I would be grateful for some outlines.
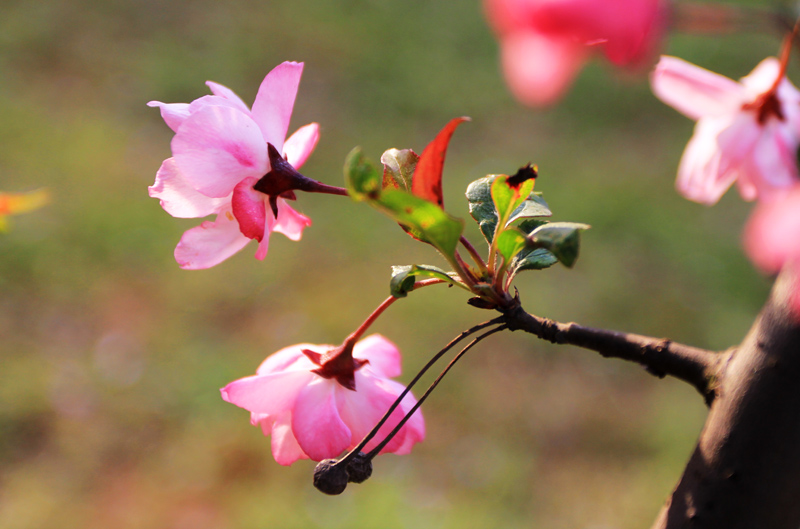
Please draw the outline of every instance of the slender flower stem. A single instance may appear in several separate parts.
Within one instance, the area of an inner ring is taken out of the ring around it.
[[[474,339],[459,352],[451,361],[434,381],[411,409],[406,414],[403,418],[387,436],[374,448],[367,454],[367,459],[373,459],[400,430],[423,403],[453,366],[460,360],[468,350],[484,339],[493,334],[501,331],[507,329],[507,326],[501,325],[482,334]]]
[[[448,351],[453,348],[456,344],[465,338],[487,327],[498,324],[503,322],[503,317],[497,318],[484,322],[464,331],[451,341],[441,350],[433,356],[411,381],[401,393],[379,421],[367,435],[363,438],[361,442],[343,457],[339,460],[339,464],[345,464],[363,449],[366,444],[373,438],[417,382],[427,371],[431,367]]]
[[[308,190],[308,192],[313,192],[318,193],[335,195],[342,196],[350,196],[346,189],[337,186],[333,186],[317,182],[316,186],[312,189]]]
[[[380,304],[360,326],[352,333],[348,337],[345,341],[350,341],[354,343],[358,340],[387,308],[400,298],[390,296]],[[434,278],[416,282],[412,290],[439,283],[444,283],[444,280]]]
[[[487,266],[480,255],[468,239],[466,239],[463,235],[459,238],[461,243],[469,253],[473,260],[478,266],[482,271],[487,272]]]

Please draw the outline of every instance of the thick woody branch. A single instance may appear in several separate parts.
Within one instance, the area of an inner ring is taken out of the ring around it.
[[[714,400],[724,366],[731,353],[719,353],[676,343],[669,340],[581,326],[575,323],[562,323],[532,315],[525,311],[517,304],[515,307],[505,312],[505,322],[511,330],[523,330],[553,343],[571,345],[595,351],[608,358],[617,358],[638,363],[652,374],[660,378],[671,376],[689,383],[699,391],[709,406]]]
[[[797,529],[800,525],[800,365],[800,323],[789,308],[795,284],[793,271],[785,270],[778,279],[768,302],[745,339],[731,358],[697,445],[680,481],[652,529],[755,529]]]

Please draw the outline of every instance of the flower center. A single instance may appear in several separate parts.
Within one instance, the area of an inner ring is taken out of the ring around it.
[[[356,389],[354,373],[370,361],[352,357],[352,345],[346,342],[342,345],[332,349],[326,353],[322,354],[309,350],[301,350],[307,358],[320,367],[312,370],[312,372],[326,379],[335,379],[339,384],[348,389],[355,391]]]

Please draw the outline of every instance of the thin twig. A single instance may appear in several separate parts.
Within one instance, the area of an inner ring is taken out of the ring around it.
[[[345,464],[360,451],[373,438],[416,383],[442,356],[459,342],[470,335],[492,325],[503,323],[503,317],[501,316],[474,326],[462,332],[441,350],[433,356],[411,381],[396,399],[380,420],[367,435],[363,438],[359,444],[338,461],[341,464]]]
[[[475,345],[492,334],[507,329],[507,325],[502,325],[484,333],[477,337],[462,349],[451,361],[429,387],[421,396],[415,405],[407,412],[403,418],[387,436],[375,447],[366,455],[368,459],[374,458],[399,431],[423,403],[453,366],[458,362],[463,355]]]

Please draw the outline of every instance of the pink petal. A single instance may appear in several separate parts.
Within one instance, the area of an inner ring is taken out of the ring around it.
[[[283,234],[291,240],[296,241],[301,239],[303,230],[312,223],[309,218],[299,213],[289,206],[284,199],[278,198],[278,217],[276,222],[267,229]],[[270,211],[268,216],[272,214]]]
[[[698,121],[694,134],[685,151],[680,163],[676,187],[687,199],[710,205],[715,204],[735,180],[743,174],[748,164],[747,159],[751,154],[753,148],[761,133],[761,129],[750,113],[739,113],[721,117],[707,117]]]
[[[755,196],[746,198],[768,200],[777,195],[784,193],[790,188],[800,183],[800,178],[797,167],[797,160],[798,140],[777,121],[767,124],[753,147],[749,160],[748,180],[755,189]]]
[[[189,106],[189,114],[192,114],[207,106],[214,106],[227,107],[243,113],[249,116],[249,109],[245,106],[243,107],[235,102],[223,97],[215,95],[205,95],[191,102]]]
[[[777,272],[788,262],[800,261],[800,186],[796,186],[790,193],[778,200],[762,203],[757,206],[747,224],[744,231],[744,246],[749,257],[759,268],[769,273]]]
[[[229,195],[240,181],[248,177],[259,177],[266,173],[268,167],[267,148],[258,126],[248,115],[229,107],[219,106],[205,106],[194,113],[184,121],[172,141],[172,150],[178,167],[188,182],[200,192],[211,197],[223,197]]]
[[[227,99],[243,112],[248,113],[250,110],[238,95],[237,95],[230,89],[220,84],[211,81],[207,81],[206,84],[214,95]]]
[[[250,177],[243,180],[234,187],[232,198],[232,211],[238,222],[242,234],[251,239],[255,239],[260,242],[265,237],[265,228],[267,235],[270,231],[266,224],[271,221],[267,217],[273,217],[272,211],[267,212],[266,195],[254,189],[253,186],[258,182],[258,178]]]
[[[292,430],[302,450],[312,459],[318,461],[328,458],[336,457],[349,447],[351,442],[351,431],[341,418],[337,409],[336,396],[337,382],[317,377],[315,381],[302,389],[297,397],[293,411],[292,422]]]
[[[302,459],[309,459],[308,455],[304,453],[293,433],[291,425],[292,413],[286,413],[274,422],[271,431],[271,446],[274,457],[277,463],[286,466],[290,465],[296,461]]]
[[[218,198],[210,198],[196,191],[181,175],[173,159],[169,158],[163,162],[157,173],[155,183],[148,188],[150,197],[158,198],[165,211],[174,217],[183,218],[192,218],[203,217],[215,213],[230,201],[230,197]]]
[[[746,94],[744,88],[733,80],[674,57],[663,56],[652,75],[651,82],[654,94],[665,103],[692,119],[696,120],[706,116],[718,116],[738,111],[742,104],[746,102]]]
[[[314,149],[319,139],[319,125],[315,122],[302,127],[286,140],[283,150],[284,155],[289,163],[298,170],[304,164],[308,157]]]
[[[169,104],[156,101],[151,101],[146,104],[151,107],[159,107],[161,115],[165,122],[172,130],[176,132],[185,119],[189,116],[189,104],[185,103],[177,103]]]
[[[217,265],[243,248],[251,240],[241,235],[238,224],[229,209],[218,214],[214,222],[206,221],[200,225],[185,232],[175,250],[175,259],[183,269],[205,269]]]
[[[303,68],[303,63],[285,62],[276,67],[266,76],[261,85],[252,108],[252,116],[261,129],[264,139],[275,146],[278,152],[282,152]]]
[[[540,106],[554,103],[565,92],[584,63],[588,52],[585,46],[568,39],[551,38],[535,32],[518,32],[503,38],[501,42],[502,62],[507,81],[512,92],[522,103],[532,106]]]
[[[741,83],[746,88],[750,100],[765,92],[771,88],[779,75],[780,69],[780,64],[778,60],[773,57],[768,57],[760,62],[749,74],[741,79]]]
[[[232,382],[220,390],[223,400],[245,409],[253,413],[275,416],[291,409],[303,388],[318,377],[309,371],[297,370],[245,377]]]
[[[372,334],[356,343],[354,347],[353,354],[354,358],[361,359],[365,359],[369,361],[368,367],[378,375],[387,378],[393,378],[401,375],[401,356],[397,346],[386,338],[379,334]]]
[[[350,429],[352,433],[350,446],[356,445],[378,422],[383,415],[390,407],[403,388],[401,384],[371,375],[363,369],[355,373],[356,389],[355,393],[337,385],[337,402],[340,415]],[[398,407],[375,436],[366,444],[365,451],[370,451],[381,442],[402,419],[403,411]],[[382,452],[389,453],[393,452],[403,444],[405,432],[401,430],[384,448]]]
[[[302,353],[303,348],[323,354],[334,347],[330,345],[321,345],[302,343],[283,348],[267,357],[258,368],[256,374],[265,374],[277,372],[289,369],[305,369],[309,371],[317,367]]]

